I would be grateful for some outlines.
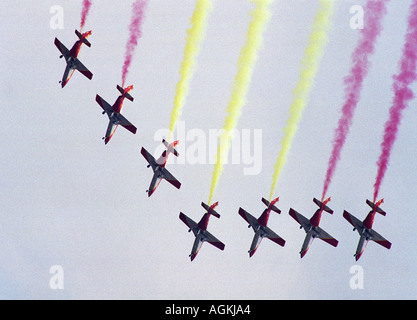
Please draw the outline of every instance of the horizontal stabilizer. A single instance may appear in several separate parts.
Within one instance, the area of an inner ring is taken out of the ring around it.
[[[117,84],[117,88],[121,94],[125,96],[125,98],[126,98],[131,101],[132,101],[133,103],[134,99],[129,93],[130,92],[126,92],[127,87],[126,89],[124,89],[118,85]]]
[[[333,210],[329,208],[326,204],[330,201],[330,198],[326,199],[324,202],[324,203],[315,198],[313,198],[313,202],[323,210],[331,214],[333,214]]]
[[[366,202],[373,210],[379,213],[384,216],[386,215],[386,212],[379,207],[380,204],[383,203],[383,199],[379,200],[376,204],[367,199]]]
[[[220,218],[220,214],[215,211],[214,209],[218,204],[218,202],[217,202],[213,204],[209,207],[208,205],[203,202],[202,201],[201,206],[206,210],[207,210],[208,213],[213,215],[214,216],[218,218]]]
[[[127,93],[125,94],[125,98],[126,98],[131,101],[132,101],[133,103],[134,99],[129,93]]]
[[[168,150],[174,154],[174,155],[178,157],[179,155],[179,154],[175,148],[174,148],[178,143],[180,141],[174,141],[171,145],[164,139],[163,138],[162,142],[165,146],[167,149]],[[171,146],[171,151],[170,149]]]
[[[82,34],[76,30],[75,29],[75,33],[82,42],[89,47],[91,47],[91,43],[86,39],[91,33],[91,31],[85,32],[87,33]]]
[[[279,199],[279,198],[274,199],[272,202],[270,202],[264,198],[261,199],[261,200],[268,208],[269,209],[270,209],[275,212],[279,214],[281,213],[281,210],[276,207],[275,204]]]
[[[162,139],[162,142],[168,150],[169,147],[169,143],[164,139]]]

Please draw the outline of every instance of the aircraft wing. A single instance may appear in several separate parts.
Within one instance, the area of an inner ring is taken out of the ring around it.
[[[211,232],[205,231],[204,234],[204,241],[208,241],[207,242],[221,250],[224,250],[225,246],[225,245],[210,233]]]
[[[188,226],[190,230],[188,231],[192,230],[195,236],[197,236],[197,233],[199,229],[198,226],[198,224],[190,218],[181,212],[180,213],[179,218]]]
[[[96,100],[97,102],[102,108],[106,113],[110,114],[112,111],[112,106],[103,99],[97,94],[96,96]]]
[[[264,227],[265,233],[265,235],[263,235],[272,241],[280,245],[280,246],[284,246],[286,241],[279,236],[273,231],[269,228],[268,227]]]
[[[157,166],[158,168],[158,164],[157,164],[155,159],[147,150],[142,147],[141,152],[141,153],[147,162],[152,166],[152,167],[154,171]]]
[[[358,232],[363,229],[363,225],[362,221],[361,221],[355,217],[345,210],[344,211],[343,216],[352,226],[358,230]]]
[[[369,231],[371,235],[371,237],[370,239],[375,242],[388,249],[392,248],[391,247],[391,243],[375,231],[372,229],[370,230]]]
[[[258,225],[258,222],[256,218],[246,211],[244,209],[240,208],[239,209],[239,215],[249,223],[249,225],[253,227]]]
[[[180,213],[179,218],[191,229],[193,229],[198,226],[198,224],[190,218],[181,212]]]
[[[76,69],[85,76],[89,79],[91,80],[93,76],[93,74],[77,59],[76,58],[74,62],[75,64],[75,69]]]
[[[315,236],[322,240],[326,242],[335,247],[337,247],[338,243],[338,240],[334,239],[332,236],[325,232],[322,228],[318,227],[316,229],[317,235]]]
[[[173,185],[175,187],[180,190],[181,184],[168,170],[164,168],[163,175],[164,175],[163,178]]]
[[[58,49],[62,54],[63,55],[67,58],[69,55],[69,50],[56,38],[55,37],[54,43]]]
[[[134,134],[136,133],[137,129],[134,125],[129,122],[125,117],[120,114],[119,113],[118,117],[120,121],[119,124]]]
[[[289,212],[290,216],[294,218],[306,231],[309,229],[310,223],[309,219],[308,219],[293,209],[291,207]]]

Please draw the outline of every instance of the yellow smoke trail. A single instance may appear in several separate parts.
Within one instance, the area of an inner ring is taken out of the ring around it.
[[[168,141],[170,141],[171,137],[181,113],[182,108],[184,104],[186,95],[187,95],[189,82],[192,77],[196,61],[197,56],[199,52],[200,45],[205,33],[208,15],[212,7],[210,0],[198,0],[192,16],[190,20],[191,26],[187,31],[187,36],[183,59],[180,69],[180,79],[176,86],[176,93],[174,99],[174,105],[171,114],[171,120],[169,128],[169,132]]]
[[[278,157],[274,166],[274,173],[272,178],[272,182],[269,199],[271,201],[275,189],[282,169],[286,162],[291,143],[297,129],[297,125],[301,117],[304,108],[307,103],[309,94],[313,85],[313,81],[318,69],[320,61],[324,52],[324,48],[328,41],[328,32],[330,28],[330,22],[334,9],[334,0],[320,0],[320,6],[315,16],[312,29],[302,62],[300,69],[300,78],[295,89],[293,91],[293,101],[289,110],[289,117],[284,131],[284,135],[281,141],[281,148]]]
[[[241,109],[245,102],[249,84],[257,58],[257,53],[262,42],[262,35],[270,16],[268,7],[271,0],[252,0],[255,6],[251,13],[252,17],[247,34],[246,42],[240,53],[238,61],[238,70],[234,80],[231,96],[227,110],[227,114],[221,135],[219,140],[219,144],[217,152],[217,160],[214,166],[214,170],[212,176],[212,180],[209,199],[208,203],[210,204],[223,169],[223,165],[227,159],[230,143],[232,136],[232,132],[236,125],[239,117],[241,113]]]

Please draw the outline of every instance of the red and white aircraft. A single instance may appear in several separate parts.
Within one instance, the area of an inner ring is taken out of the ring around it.
[[[306,254],[310,246],[315,238],[318,238],[326,242],[335,247],[338,245],[338,241],[319,227],[319,225],[321,218],[322,212],[325,211],[333,215],[333,211],[327,205],[331,198],[326,199],[323,203],[315,198],[312,199],[314,203],[320,207],[314,214],[311,219],[308,219],[293,209],[290,209],[289,213],[300,225],[300,229],[305,228],[306,236],[304,241],[300,252],[301,258]]]
[[[211,244],[221,250],[224,250],[225,245],[211,234],[207,230],[210,214],[220,219],[220,215],[213,209],[218,205],[218,201],[209,207],[204,202],[200,203],[207,212],[203,216],[199,222],[197,223],[187,216],[181,212],[180,213],[179,217],[189,228],[189,232],[193,231],[195,238],[191,253],[189,256],[192,262],[194,260],[200,249],[202,245],[205,241]]]
[[[88,79],[92,79],[93,75],[78,59],[78,55],[80,51],[81,47],[83,43],[90,47],[91,47],[91,44],[86,38],[93,32],[89,31],[82,34],[76,30],[74,31],[80,40],[76,41],[70,51],[55,37],[54,43],[61,53],[60,58],[64,57],[67,63],[66,68],[64,72],[62,80],[60,81],[62,88],[66,85],[71,77],[75,70],[77,70],[87,77]]]
[[[122,109],[124,100],[126,98],[131,101],[135,99],[128,93],[133,89],[133,85],[129,86],[124,89],[117,84],[117,88],[121,93],[112,106],[103,99],[97,94],[96,99],[97,103],[101,106],[103,110],[102,114],[107,113],[109,118],[109,122],[106,133],[105,137],[103,137],[105,144],[109,142],[113,135],[116,129],[119,124],[135,135],[137,128],[132,124],[120,113]]]
[[[344,209],[343,217],[354,227],[353,231],[357,230],[360,236],[360,237],[356,252],[354,255],[356,261],[360,258],[369,240],[375,241],[375,242],[388,249],[392,248],[391,247],[391,243],[380,235],[374,230],[372,228],[374,220],[375,214],[378,213],[384,216],[386,215],[386,212],[379,207],[383,202],[383,198],[376,203],[376,204],[366,199],[366,202],[372,209],[365,218],[362,222],[358,219],[345,210]]]
[[[156,189],[162,179],[166,180],[178,189],[181,187],[181,183],[165,168],[168,157],[171,152],[178,157],[179,155],[175,148],[179,141],[175,141],[170,144],[163,139],[162,142],[167,149],[163,151],[163,152],[159,159],[157,160],[145,149],[142,146],[141,153],[148,163],[147,167],[149,168],[151,166],[154,172],[153,178],[152,178],[149,189],[145,191],[148,193],[148,197],[150,197]]]
[[[246,211],[240,207],[238,214],[249,223],[249,229],[251,226],[255,233],[250,249],[248,252],[250,257],[255,253],[263,238],[266,237],[283,247],[285,244],[285,240],[280,237],[269,228],[267,226],[268,221],[270,212],[273,211],[279,214],[282,212],[274,204],[279,200],[279,196],[271,202],[263,198],[260,200],[268,207],[263,212],[261,216],[257,219]]]

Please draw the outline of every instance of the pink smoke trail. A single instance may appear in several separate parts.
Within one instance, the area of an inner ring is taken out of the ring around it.
[[[126,51],[124,64],[122,70],[122,86],[123,88],[126,79],[136,46],[137,46],[138,40],[142,35],[142,31],[141,28],[143,21],[144,16],[144,12],[148,2],[148,0],[136,0],[132,7],[132,16],[129,28],[130,34],[128,41],[126,45]]]
[[[83,27],[84,27],[87,16],[92,3],[90,0],[83,0],[82,6],[81,19],[80,31],[82,31]]]
[[[374,203],[378,195],[381,184],[386,172],[392,148],[396,139],[398,130],[401,120],[402,112],[407,106],[409,101],[415,97],[409,86],[417,79],[417,0],[414,0],[411,5],[409,14],[407,31],[405,37],[405,44],[402,52],[402,56],[399,65],[399,74],[393,76],[393,88],[394,94],[393,103],[389,112],[390,116],[385,125],[383,140],[381,144],[381,153],[377,163],[378,169],[376,179],[374,186]]]
[[[361,31],[361,34],[357,45],[352,55],[352,66],[349,75],[344,78],[345,90],[345,102],[342,108],[342,114],[338,122],[333,142],[333,148],[329,159],[328,166],[323,188],[322,199],[324,199],[333,176],[351,125],[355,109],[360,98],[364,78],[367,76],[370,63],[369,58],[374,52],[376,41],[382,30],[382,19],[387,11],[386,6],[389,0],[367,0],[365,11],[364,27]]]

